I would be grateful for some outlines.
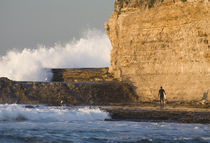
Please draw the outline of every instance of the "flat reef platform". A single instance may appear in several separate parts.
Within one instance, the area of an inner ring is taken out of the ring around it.
[[[111,118],[105,120],[110,121],[127,121],[146,122],[150,121],[159,122],[169,122],[190,123],[197,123],[210,124],[210,110],[209,105],[195,105],[187,103],[185,104],[175,103],[171,103],[163,105],[161,105],[157,103],[150,104],[146,103],[141,103],[137,105],[112,106],[101,107],[101,109],[107,111],[105,112],[109,112]]]

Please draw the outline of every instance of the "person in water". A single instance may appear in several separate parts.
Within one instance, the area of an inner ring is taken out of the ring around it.
[[[165,97],[164,96],[166,95],[165,91],[162,87],[161,85],[159,92],[159,94],[158,94],[160,97],[160,103],[163,103],[164,105],[165,101]]]

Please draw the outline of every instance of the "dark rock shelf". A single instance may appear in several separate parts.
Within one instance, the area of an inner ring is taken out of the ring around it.
[[[12,81],[6,78],[0,78],[0,103],[3,104],[7,103],[9,104],[13,103],[22,104],[42,104],[58,106],[59,105],[110,105],[115,104],[134,103],[136,100],[136,96],[132,88],[129,84],[116,81],[91,82],[33,82],[18,82]]]
[[[161,106],[153,107],[145,107],[141,106],[131,107],[122,106],[118,106],[116,107],[103,107],[102,109],[109,113],[111,117],[111,119],[106,119],[106,121],[127,121],[146,122],[150,121],[159,122],[170,122],[189,123],[199,123],[210,124],[210,109],[208,108],[187,108],[183,106],[184,107],[174,108],[166,108]]]

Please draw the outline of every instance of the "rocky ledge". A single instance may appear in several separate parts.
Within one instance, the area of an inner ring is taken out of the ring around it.
[[[113,75],[108,72],[109,68],[107,67],[105,68],[76,68],[58,69],[51,69],[51,70],[53,74],[52,81],[55,82],[76,82],[80,81],[93,82],[107,81],[111,81],[115,80],[113,76]]]
[[[18,82],[10,80],[6,78],[0,78],[0,104],[8,103],[9,104],[13,103],[22,104],[41,104],[58,106],[59,105],[103,105],[122,104],[135,103],[136,99],[136,96],[132,88],[129,84],[116,81],[112,81],[90,82],[85,82],[79,81],[81,82]]]
[[[102,109],[110,113],[111,119],[105,119],[108,121],[125,121],[123,120],[130,121],[135,121],[137,122],[144,121],[167,122],[191,123],[205,123],[209,124],[210,122],[210,109],[205,107],[203,108],[199,108],[182,106],[178,105],[177,107],[174,107],[170,104],[166,106],[157,106],[151,105],[147,106],[143,105],[133,106],[121,106],[103,107]]]

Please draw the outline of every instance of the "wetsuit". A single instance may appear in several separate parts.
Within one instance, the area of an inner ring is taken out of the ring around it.
[[[164,102],[164,98],[165,90],[164,89],[160,89],[159,92],[160,98],[160,102]]]

